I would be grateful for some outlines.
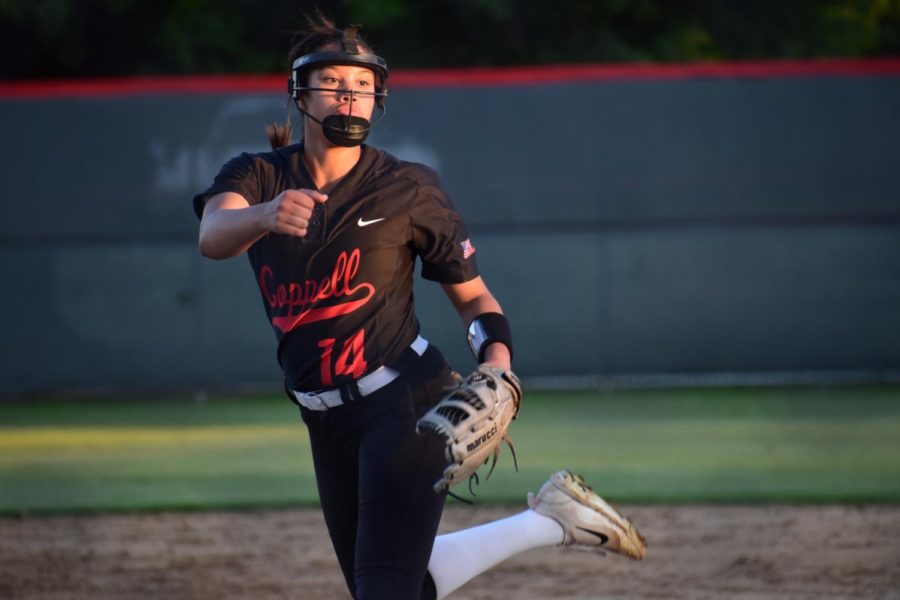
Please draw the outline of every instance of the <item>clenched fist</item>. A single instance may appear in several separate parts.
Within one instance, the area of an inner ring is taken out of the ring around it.
[[[282,192],[271,201],[264,204],[265,208],[262,218],[262,223],[265,228],[272,232],[302,237],[306,236],[310,218],[316,203],[324,203],[328,196],[315,190],[305,189],[289,189]]]

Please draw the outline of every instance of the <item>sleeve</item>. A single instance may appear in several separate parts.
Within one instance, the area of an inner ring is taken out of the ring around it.
[[[450,200],[440,188],[425,185],[418,193],[411,215],[414,246],[422,261],[422,277],[436,282],[453,284],[466,282],[479,275],[474,253],[475,248],[470,239],[463,221]]]
[[[227,162],[220,170],[216,176],[212,185],[202,192],[193,197],[193,208],[198,218],[202,217],[205,204],[210,197],[216,194],[224,192],[234,192],[240,194],[252,205],[261,202],[261,190],[259,172],[257,166],[257,162],[252,154],[244,153]]]

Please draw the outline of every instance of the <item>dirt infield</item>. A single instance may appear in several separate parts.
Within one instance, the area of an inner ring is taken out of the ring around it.
[[[471,582],[450,597],[457,599],[737,598],[741,599],[900,598],[900,506],[747,507],[742,506],[622,507],[648,539],[648,558],[639,564],[620,557],[558,548],[538,549],[511,560]],[[284,510],[279,511],[0,518],[0,597],[19,600],[244,599],[315,599],[348,598],[318,511]],[[441,530],[452,530],[508,515],[514,508],[461,506],[448,507]]]

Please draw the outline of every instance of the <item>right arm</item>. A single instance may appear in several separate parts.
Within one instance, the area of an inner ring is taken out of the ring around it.
[[[272,200],[251,206],[243,195],[233,192],[223,192],[211,196],[205,204],[200,224],[199,237],[199,247],[201,255],[213,259],[225,259],[243,254],[259,239],[269,232],[273,232],[301,237],[306,235],[308,222],[316,202],[324,202],[328,196],[315,190],[303,189],[290,189],[284,191]]]

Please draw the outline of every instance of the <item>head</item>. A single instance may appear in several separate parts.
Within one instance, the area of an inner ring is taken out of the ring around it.
[[[388,74],[387,66],[358,35],[358,27],[353,25],[341,31],[320,14],[315,21],[310,21],[307,33],[290,51],[291,77],[288,82],[288,89],[291,99],[307,120],[319,127],[326,138],[335,145],[354,146],[361,144],[368,135],[373,113],[378,110],[383,114],[387,91],[385,85]],[[269,128],[269,137],[273,147],[287,145],[290,140],[290,125],[288,121],[283,127],[273,126]]]

